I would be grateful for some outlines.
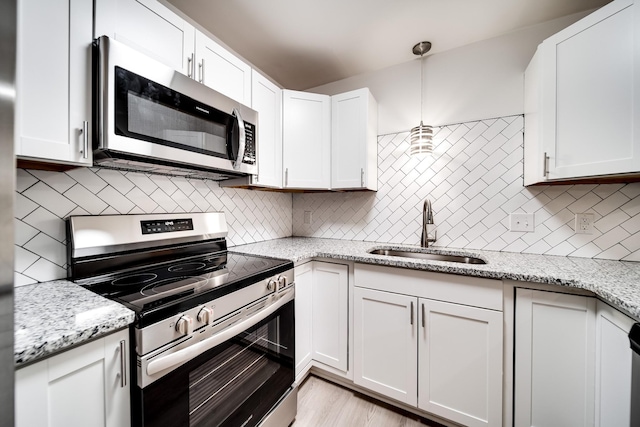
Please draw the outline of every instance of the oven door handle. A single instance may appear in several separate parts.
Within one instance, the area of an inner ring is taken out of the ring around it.
[[[270,305],[266,308],[250,316],[249,318],[219,332],[206,339],[188,347],[166,356],[160,357],[148,363],[146,371],[149,376],[154,375],[162,371],[181,364],[194,358],[208,350],[228,340],[265,319],[293,299],[293,287],[287,291],[280,293],[278,301]]]

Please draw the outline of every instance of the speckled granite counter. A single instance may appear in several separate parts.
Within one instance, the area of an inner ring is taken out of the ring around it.
[[[134,321],[134,312],[119,304],[106,299],[71,282],[60,280],[51,282],[29,285],[15,288],[14,339],[14,358],[16,367],[32,362],[94,338],[99,337],[126,327]]]
[[[232,247],[228,250],[235,252],[269,256],[289,259],[296,262],[311,258],[332,258],[364,263],[408,268],[481,277],[543,283],[579,288],[593,292],[605,301],[640,319],[640,263],[603,260],[594,259],[473,250],[458,250],[435,247],[427,249],[433,253],[452,254],[467,254],[484,259],[487,265],[462,264],[449,262],[433,261],[370,254],[366,251],[373,248],[413,248],[419,252],[422,248],[404,245],[400,246],[384,243],[298,237],[292,237]]]

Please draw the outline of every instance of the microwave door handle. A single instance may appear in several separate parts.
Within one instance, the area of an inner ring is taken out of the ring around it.
[[[269,316],[274,313],[284,305],[293,299],[293,288],[289,289],[291,290],[280,293],[278,301],[272,304],[266,308],[250,316],[249,318],[219,332],[204,340],[171,354],[166,356],[155,359],[148,364],[146,369],[147,375],[152,376],[164,370],[184,363],[230,339],[249,328],[255,325]]]
[[[235,107],[232,114],[238,122],[239,138],[239,145],[238,149],[237,158],[233,160],[233,168],[236,170],[240,169],[241,164],[245,154],[246,144],[246,134],[244,124],[240,111]]]

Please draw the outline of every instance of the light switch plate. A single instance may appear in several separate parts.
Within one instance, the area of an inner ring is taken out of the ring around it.
[[[510,231],[525,232],[534,232],[535,225],[533,213],[510,213]]]

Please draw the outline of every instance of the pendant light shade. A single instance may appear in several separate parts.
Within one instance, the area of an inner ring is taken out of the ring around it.
[[[420,125],[411,129],[410,134],[410,144],[409,155],[422,155],[431,154],[433,150],[433,144],[432,140],[433,134],[433,127],[423,124],[422,117],[423,94],[422,83],[423,79],[422,74],[422,56],[431,49],[431,43],[427,41],[423,41],[413,46],[412,52],[416,55],[420,55],[420,94],[421,110],[420,114],[421,118]]]
[[[411,129],[410,134],[410,155],[414,155],[431,154],[433,150],[433,144],[432,140],[433,134],[433,128],[429,126],[423,124],[421,119],[420,125]]]

